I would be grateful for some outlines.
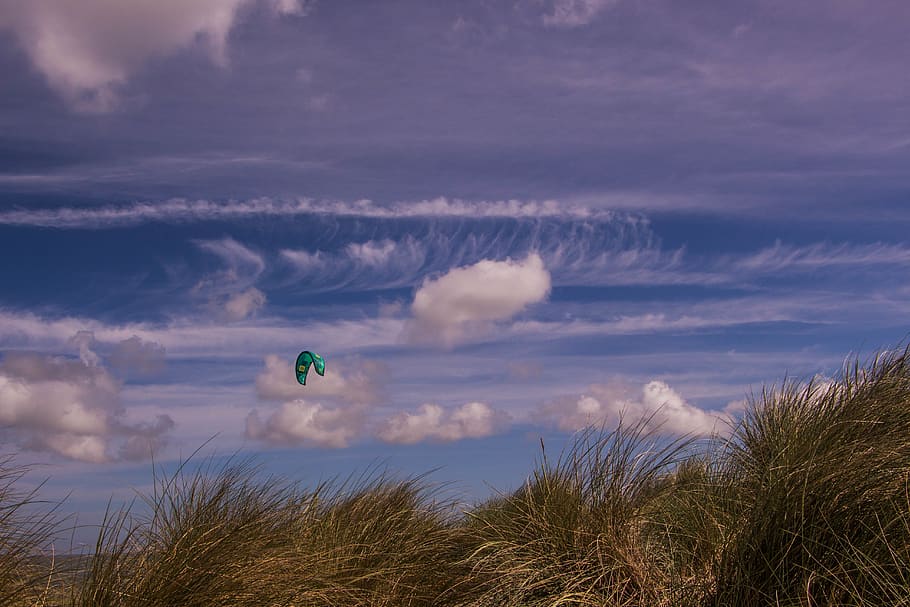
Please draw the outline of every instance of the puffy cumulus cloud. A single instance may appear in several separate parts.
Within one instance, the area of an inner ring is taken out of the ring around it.
[[[325,398],[351,404],[368,404],[377,402],[380,393],[379,378],[386,370],[382,364],[374,361],[364,360],[348,363],[332,360],[324,376],[317,376],[312,369],[308,376],[306,395],[313,398]],[[262,400],[293,400],[300,397],[302,388],[297,382],[293,367],[293,361],[276,355],[267,355],[265,359],[265,367],[258,375],[255,382],[257,394]]]
[[[168,416],[160,416],[152,423],[130,424],[124,421],[125,410],[120,401],[120,384],[98,363],[99,358],[88,348],[94,340],[90,333],[80,333],[73,341],[82,349],[93,354],[78,360],[29,354],[7,354],[0,365],[0,425],[6,438],[18,444],[20,448],[54,453],[71,459],[97,463],[114,460],[147,457],[150,451],[164,443],[166,433],[173,428],[173,421]]]
[[[224,304],[224,310],[228,320],[235,321],[246,319],[252,315],[266,303],[266,297],[262,292],[254,287],[249,288],[249,289],[228,297]]]
[[[114,347],[107,359],[110,365],[121,375],[152,376],[162,372],[166,366],[166,351],[163,345],[153,341],[146,341],[133,334],[132,337],[119,341]]]
[[[666,433],[708,435],[726,431],[729,412],[716,412],[704,410],[689,403],[665,382],[654,380],[644,385],[637,395],[626,385],[619,383],[591,385],[587,393],[576,396],[559,399],[542,407],[539,416],[554,423],[562,430],[573,431],[594,425],[616,426],[621,419],[625,424],[648,420],[648,426]]]
[[[360,405],[349,405],[329,406],[300,399],[282,403],[280,408],[263,421],[255,409],[247,417],[245,434],[247,438],[275,444],[298,445],[309,445],[322,447],[345,448],[351,440],[361,433],[365,417],[365,408]]]
[[[409,340],[421,342],[434,342],[451,345],[477,332],[488,328],[492,322],[510,318],[531,304],[544,300],[551,290],[551,278],[539,254],[533,253],[522,261],[507,260],[503,261],[483,260],[470,266],[457,268],[436,279],[427,279],[417,291],[411,306],[413,318],[406,331],[406,336]]]
[[[598,15],[611,6],[615,4],[617,0],[553,0],[551,10],[543,16],[544,25],[569,28],[583,26],[592,22]]]
[[[412,444],[428,440],[434,440],[448,442],[469,438],[479,438],[491,435],[508,423],[508,416],[504,413],[495,410],[488,405],[480,402],[470,402],[449,411],[436,404],[422,404],[415,413],[401,412],[386,420],[378,432],[379,439],[389,443]]]
[[[247,416],[245,434],[247,438],[274,444],[306,445],[336,448],[347,447],[350,441],[361,434],[365,423],[368,405],[379,398],[378,376],[385,370],[381,364],[371,361],[357,361],[346,363],[332,360],[327,364],[326,376],[318,376],[312,371],[305,390],[298,384],[291,359],[268,354],[265,358],[265,366],[254,382],[259,399],[285,401],[264,420],[256,409]],[[305,393],[306,399],[300,397]]]
[[[127,1],[91,0],[0,0],[0,27],[12,30],[37,70],[43,74],[49,85],[75,109],[86,112],[107,112],[118,105],[118,91],[135,71],[151,58],[165,56],[192,45],[203,45],[214,64],[226,66],[228,35],[242,7],[253,4],[257,0],[133,0]],[[261,0],[279,14],[306,15],[310,4],[299,0]]]

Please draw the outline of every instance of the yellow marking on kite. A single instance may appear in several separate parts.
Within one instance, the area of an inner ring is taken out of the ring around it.
[[[305,372],[307,369],[306,365],[300,365],[297,369],[301,372]]]

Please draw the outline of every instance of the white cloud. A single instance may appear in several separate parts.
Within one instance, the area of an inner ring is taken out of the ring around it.
[[[774,245],[733,262],[734,269],[766,273],[787,270],[798,270],[809,271],[825,267],[873,265],[910,265],[910,250],[904,246],[879,243],[863,245],[817,243],[801,247],[786,245],[778,240]]]
[[[725,431],[728,415],[723,412],[706,411],[689,403],[665,382],[654,380],[644,385],[638,395],[621,383],[591,385],[586,393],[576,396],[562,398],[543,406],[539,413],[539,418],[553,422],[563,431],[574,431],[590,426],[616,426],[621,420],[626,424],[633,424],[648,418],[648,426],[666,433],[705,435]]]
[[[245,319],[252,315],[266,303],[266,297],[261,291],[253,287],[231,296],[227,300],[224,304],[224,308],[229,321],[237,321]]]
[[[24,449],[55,453],[68,458],[95,463],[113,460],[147,457],[150,449],[162,445],[166,434],[174,425],[168,416],[159,416],[154,423],[128,423],[124,421],[125,410],[120,399],[121,385],[99,364],[100,358],[89,349],[94,340],[91,332],[81,332],[72,342],[82,350],[82,361],[34,354],[7,354],[0,365],[0,427],[4,427],[4,434]]]
[[[304,198],[291,201],[262,198],[239,202],[221,202],[175,199],[157,202],[136,202],[129,205],[84,207],[60,207],[49,209],[21,209],[0,212],[0,224],[80,229],[94,229],[130,226],[150,222],[212,221],[264,216],[324,215],[387,218],[422,217],[490,217],[535,218],[546,217],[611,219],[615,214],[606,210],[548,200],[543,202],[514,200],[486,201],[468,201],[439,197],[431,200],[399,202],[391,205],[379,205],[369,200],[347,201],[320,201]]]
[[[555,200],[535,201],[506,200],[492,201],[468,201],[443,197],[394,205],[390,211],[396,216],[452,216],[475,217],[585,217],[611,215],[606,211],[600,211],[584,207],[562,204]]]
[[[387,239],[380,242],[373,241],[369,241],[362,243],[352,243],[347,246],[346,249],[350,257],[367,265],[375,266],[384,264],[390,259],[396,248],[396,243]]]
[[[328,262],[328,256],[320,251],[312,253],[306,251],[283,249],[279,254],[304,273],[310,272],[317,273],[323,270],[324,264]]]
[[[85,329],[92,331],[96,339],[105,343],[119,342],[137,335],[141,340],[159,343],[172,354],[183,357],[204,357],[209,359],[220,356],[263,356],[278,349],[285,351],[295,351],[300,348],[300,331],[305,330],[309,343],[331,343],[335,351],[358,350],[366,347],[395,345],[403,326],[403,321],[390,318],[312,322],[301,325],[300,319],[288,321],[273,319],[234,325],[227,325],[191,319],[174,321],[166,325],[157,325],[149,323],[109,324],[83,317],[44,318],[31,313],[17,313],[0,310],[0,346],[7,348],[35,348],[58,349],[66,345],[76,332]]]
[[[284,249],[280,253],[281,257],[292,266],[300,278],[306,278],[306,284],[311,288],[366,288],[403,286],[412,284],[416,276],[425,271],[424,266],[427,261],[427,247],[437,244],[428,236],[419,240],[410,235],[396,241],[387,239],[350,243],[338,253],[314,252]]]
[[[361,432],[365,416],[364,407],[357,405],[328,406],[318,403],[311,403],[301,398],[283,404],[264,421],[259,416],[258,411],[254,410],[248,416],[246,422],[246,437],[253,439],[278,444],[309,444],[322,447],[343,448]]]
[[[427,279],[417,291],[411,306],[413,321],[407,332],[409,338],[418,341],[429,341],[450,345],[478,331],[487,329],[492,322],[511,318],[531,304],[545,300],[550,291],[550,276],[538,254],[532,254],[522,261],[501,261],[483,260],[471,266],[453,269],[435,280]]]
[[[386,370],[382,365],[373,361],[356,361],[352,364],[331,360],[326,361],[325,376],[319,376],[311,370],[305,387],[297,382],[292,360],[272,354],[265,357],[265,368],[258,374],[255,384],[259,399],[285,401],[263,421],[256,409],[247,416],[245,433],[248,438],[276,444],[308,444],[325,447],[340,448],[348,446],[351,440],[361,434],[366,418],[367,405],[376,402],[379,397],[378,376]],[[334,403],[317,402],[325,399]]]
[[[350,370],[346,364],[335,360],[326,360],[325,376],[318,376],[312,371],[308,374],[306,387],[302,386],[297,382],[292,361],[270,353],[265,358],[265,367],[256,378],[256,388],[259,398],[269,400],[295,400],[304,395],[308,398],[327,398],[353,404],[365,404],[377,402],[379,398],[378,378],[386,370],[381,364],[374,361],[360,361],[351,365]]]
[[[451,225],[432,217],[422,218],[419,236],[408,234],[395,240],[383,238],[351,243],[339,251],[281,250],[281,256],[313,290],[391,288],[413,285],[424,277],[446,271],[453,267],[473,264],[483,259],[521,258],[533,252],[538,254],[559,284],[615,285],[622,284],[707,284],[723,282],[723,276],[692,271],[683,265],[683,249],[668,251],[662,250],[646,219],[630,215],[615,215],[607,217],[585,218],[580,216],[552,217],[550,222],[533,217],[518,216],[516,221],[500,222],[476,221],[469,234],[459,239],[451,239]]]
[[[242,7],[254,0],[132,0],[128,1],[88,0],[0,0],[0,28],[12,29],[34,65],[44,76],[50,86],[76,110],[87,112],[107,112],[118,106],[120,89],[141,66],[152,58],[166,56],[193,45],[202,45],[215,65],[226,66],[228,35]],[[306,15],[308,4],[297,0],[266,0],[278,14]]]
[[[615,4],[618,0],[553,0],[552,5],[552,11],[542,17],[544,25],[559,27],[577,27],[589,24],[602,12]]]
[[[202,240],[196,241],[196,245],[201,249],[219,257],[228,267],[224,274],[218,275],[216,279],[210,280],[237,282],[248,284],[257,279],[265,269],[265,262],[263,256],[231,238],[226,238],[219,240]]]
[[[469,438],[479,438],[492,435],[507,422],[507,416],[503,413],[495,410],[485,403],[471,402],[454,409],[448,410],[437,404],[422,404],[415,413],[401,412],[386,420],[378,433],[379,438],[388,443],[412,444],[428,440],[448,442]]]

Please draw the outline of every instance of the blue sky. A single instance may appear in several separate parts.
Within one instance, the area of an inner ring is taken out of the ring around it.
[[[470,500],[517,485],[531,469],[541,436],[559,446],[583,425],[656,414],[665,432],[707,434],[735,418],[747,393],[784,378],[835,375],[848,355],[895,345],[908,334],[910,124],[905,3],[745,1],[725,4],[660,0],[530,0],[466,2],[241,0],[130,1],[0,0],[0,423],[4,448],[24,463],[39,463],[46,498],[70,496],[65,508],[93,521],[111,497],[128,498],[151,483],[150,452],[165,465],[193,452],[259,454],[270,470],[305,482],[360,470],[379,460],[408,475],[436,468]],[[297,386],[292,361],[305,348],[326,357],[326,375]]]

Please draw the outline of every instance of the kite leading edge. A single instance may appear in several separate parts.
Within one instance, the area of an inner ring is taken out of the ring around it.
[[[297,358],[295,368],[297,380],[301,385],[306,385],[306,379],[309,368],[313,365],[317,374],[324,377],[325,361],[321,356],[311,351],[302,351]]]

